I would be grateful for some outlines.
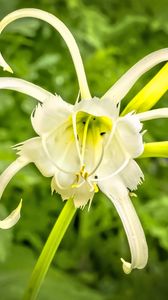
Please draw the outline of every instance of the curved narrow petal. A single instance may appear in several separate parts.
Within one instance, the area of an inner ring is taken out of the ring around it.
[[[167,62],[156,75],[138,92],[132,100],[130,100],[128,104],[124,109],[121,114],[122,116],[125,115],[130,112],[135,111],[138,113],[142,112],[147,111],[153,107],[167,91],[168,89],[168,64]]]
[[[54,130],[57,127],[64,121],[69,117],[73,109],[73,105],[69,104],[62,100],[60,96],[53,96],[55,97],[50,97],[44,100],[43,105],[39,104],[37,106],[33,113],[32,112],[31,119],[32,125],[37,134],[40,135],[47,133]]]
[[[0,65],[3,69],[5,71],[9,71],[7,72],[13,73],[13,70],[11,68],[6,62],[3,57],[1,53],[0,54]]]
[[[109,89],[102,98],[103,99],[109,99],[116,104],[120,102],[132,87],[139,78],[146,72],[152,68],[156,65],[160,63],[168,60],[168,48],[166,48],[153,52],[146,56],[133,66]]]
[[[127,262],[122,259],[124,272],[128,274],[130,273],[132,269],[136,268],[140,269],[144,268],[147,262],[148,258],[148,250],[145,236],[140,222],[135,210],[129,197],[128,191],[120,178],[116,176],[112,181],[108,180],[108,181],[99,183],[99,187],[104,194],[111,200],[115,207],[120,217],[124,227],[127,237],[131,252],[131,263]]]
[[[55,167],[51,161],[50,161],[45,152],[43,148],[41,139],[40,137],[37,137],[27,140],[21,144],[14,146],[14,148],[17,152],[18,155],[20,155],[20,157],[25,157],[29,162],[33,162],[42,174],[43,176],[50,177],[54,175],[55,171]]]
[[[39,9],[33,9],[30,8],[26,9],[20,9],[13,12],[7,15],[0,23],[0,32],[9,24],[15,20],[26,17],[33,17],[44,21],[48,23],[52,26],[58,31],[65,41],[68,47],[73,60],[77,75],[80,89],[82,98],[91,98],[90,92],[88,86],[83,64],[79,50],[74,38],[71,33],[68,29],[63,22],[53,15],[47,12],[43,11]],[[0,62],[4,64],[1,66],[7,70],[11,69],[5,61],[1,59]]]
[[[156,109],[148,111],[141,113],[136,114],[136,115],[140,121],[146,121],[154,119],[163,118],[168,118],[168,108],[159,108],[161,109]]]
[[[42,102],[46,99],[51,98],[55,98],[55,96],[51,93],[36,85],[24,80],[18,78],[2,77],[0,79],[0,89],[5,89],[17,91],[28,95],[36,99],[41,102]]]
[[[21,169],[29,163],[29,160],[27,158],[23,157],[20,157],[18,158],[6,168],[6,169],[0,176],[0,199],[7,185],[15,174]]]
[[[3,229],[8,229],[12,227],[19,221],[20,217],[20,212],[22,205],[22,199],[16,209],[12,211],[10,215],[3,220],[0,220],[0,228]]]

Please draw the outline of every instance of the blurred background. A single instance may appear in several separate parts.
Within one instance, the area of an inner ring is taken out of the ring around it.
[[[56,256],[40,293],[38,300],[128,300],[167,299],[168,291],[168,186],[167,182],[168,174],[168,160],[159,158],[138,160],[145,175],[145,182],[138,189],[138,198],[132,198],[145,230],[149,247],[149,263],[144,270],[135,270],[129,275],[124,275],[119,257],[129,258],[130,254],[125,233],[120,220],[111,202],[100,193],[96,195],[90,210],[79,210],[68,230]],[[73,33],[79,46],[86,70],[92,95],[101,96],[124,72],[145,55],[160,48],[168,47],[168,13],[167,0],[129,0],[125,1],[111,0],[35,0],[14,0],[10,1],[0,0],[0,19],[17,8],[32,7],[43,9],[54,14],[64,22]],[[36,260],[39,255],[49,233],[63,206],[61,198],[57,195],[51,195],[49,178],[43,178],[33,165],[29,165],[15,176],[6,189],[0,207],[0,218],[4,217],[18,204],[19,200],[23,198],[22,218],[12,230],[0,231],[0,300],[20,300],[23,292]],[[15,22],[8,26],[1,36],[1,50],[4,56],[14,70],[14,76],[28,80],[54,93],[60,94],[66,101],[74,103],[78,93],[78,85],[73,65],[67,48],[61,37],[48,25],[41,21],[33,19],[23,19]],[[17,157],[10,146],[35,136],[30,121],[30,115],[37,102],[27,96],[14,92],[0,90],[0,173]],[[144,129],[148,130],[145,136],[146,141],[159,141],[167,139],[167,121],[163,120],[146,122]],[[123,106],[143,87],[163,65],[159,65],[141,78],[134,87],[123,102]],[[159,102],[158,107],[166,106],[167,94]],[[0,70],[0,76],[9,76],[9,74]]]

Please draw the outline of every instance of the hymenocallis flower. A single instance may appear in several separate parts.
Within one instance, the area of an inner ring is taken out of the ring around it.
[[[124,272],[130,273],[133,268],[141,269],[146,265],[148,257],[148,249],[144,233],[141,224],[130,199],[131,191],[136,190],[138,185],[143,181],[144,177],[142,171],[135,160],[144,153],[144,146],[142,128],[142,121],[163,117],[168,117],[168,109],[164,108],[148,111],[158,100],[167,88],[167,83],[158,80],[168,69],[167,64],[148,86],[148,96],[143,89],[126,108],[124,112],[120,115],[120,102],[128,92],[141,75],[159,63],[168,60],[168,49],[159,50],[150,54],[141,60],[128,71],[103,95],[101,99],[91,96],[79,50],[72,35],[64,24],[54,16],[46,12],[36,9],[21,9],[6,16],[0,23],[0,33],[10,22],[23,17],[34,17],[45,21],[52,25],[62,36],[67,44],[75,66],[79,85],[81,100],[72,105],[67,103],[59,95],[54,95],[31,83],[17,78],[9,77],[0,78],[0,88],[15,90],[29,95],[36,99],[38,103],[31,116],[31,122],[37,136],[27,140],[15,146],[18,157],[0,176],[0,196],[11,179],[18,171],[29,163],[33,162],[42,174],[47,177],[52,177],[51,184],[51,190],[59,193],[64,201],[72,197],[75,207],[84,207],[87,203],[91,204],[95,193],[100,189],[113,203],[121,219],[126,232],[131,252],[131,264],[122,259]],[[19,220],[21,204],[5,219],[0,222],[0,228],[6,229],[11,227]],[[0,65],[6,70],[12,72],[12,70],[0,54]]]

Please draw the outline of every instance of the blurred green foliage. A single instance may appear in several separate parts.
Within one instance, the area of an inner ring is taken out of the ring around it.
[[[90,210],[79,211],[69,229],[54,260],[53,264],[38,299],[79,300],[130,300],[163,299],[167,299],[168,289],[167,283],[168,263],[168,186],[167,182],[168,170],[168,161],[164,159],[145,159],[139,162],[145,174],[145,182],[138,188],[138,197],[133,200],[143,224],[149,246],[149,263],[145,270],[135,271],[129,276],[123,274],[119,257],[129,257],[129,251],[125,234],[118,216],[111,204],[102,194],[96,195]],[[92,94],[100,97],[128,68],[145,55],[155,50],[168,46],[167,0],[140,0],[129,0],[125,1],[109,0],[104,1],[96,0],[28,0],[14,0],[10,1],[0,0],[0,19],[8,13],[16,9],[26,7],[34,7],[46,10],[54,14],[65,22],[76,38],[83,58]],[[18,174],[11,182],[4,193],[0,208],[0,217],[4,217],[7,213],[16,206],[20,198],[24,200],[21,220],[14,229],[0,232],[0,300],[19,300],[34,264],[53,225],[63,206],[61,199],[58,195],[51,196],[50,189],[50,179],[43,178],[32,164]],[[33,19],[25,19],[12,23],[3,33],[1,37],[1,51],[15,72],[14,76],[22,78],[36,83],[54,93],[60,94],[66,100],[73,103],[78,95],[78,87],[74,68],[68,51],[63,41],[55,31],[48,25]],[[35,105],[34,101],[27,96],[13,92],[1,91],[0,96],[0,172],[16,157],[10,146],[36,135],[30,124],[30,114]],[[148,131],[145,136],[146,141],[159,141],[167,139],[167,120],[149,121],[145,126]],[[157,71],[160,66],[149,72],[141,78],[123,102],[123,106]],[[159,106],[166,106],[167,95],[160,101]],[[10,76],[1,70],[0,76]]]

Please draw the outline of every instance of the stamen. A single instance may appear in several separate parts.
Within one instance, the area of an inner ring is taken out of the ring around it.
[[[85,183],[84,179],[81,183],[77,184],[75,184],[75,183],[71,185],[71,188],[79,188]]]
[[[117,122],[115,122],[113,126],[107,141],[105,145],[105,148],[106,150],[109,145],[114,135],[115,130],[116,128]]]
[[[85,172],[83,177],[86,181],[89,175],[87,172]]]
[[[89,116],[86,121],[84,128],[83,136],[82,145],[82,162],[84,162],[84,157],[86,145],[87,134],[88,130],[89,123],[91,119],[91,116]]]
[[[96,183],[93,184],[93,185],[95,193],[96,193],[100,190],[99,189]]]
[[[71,172],[63,169],[56,163],[54,159],[53,160],[49,153],[47,148],[45,140],[45,136],[43,136],[42,141],[43,148],[48,158],[54,165],[58,170],[62,172],[67,174],[71,174],[71,175],[75,173],[73,172]]]
[[[77,131],[76,120],[76,113],[73,113],[72,116],[72,121],[73,129],[75,140],[76,147],[77,151],[81,164],[82,164],[82,159],[80,151],[79,139]]]
[[[128,157],[122,165],[114,172],[104,177],[96,179],[96,178],[91,179],[92,182],[98,182],[106,180],[115,176],[119,173],[126,167],[130,160],[130,157]]]
[[[102,149],[100,158],[96,166],[89,174],[89,176],[90,176],[95,173],[98,168],[100,165],[103,159],[104,155],[104,148],[102,143]]]

